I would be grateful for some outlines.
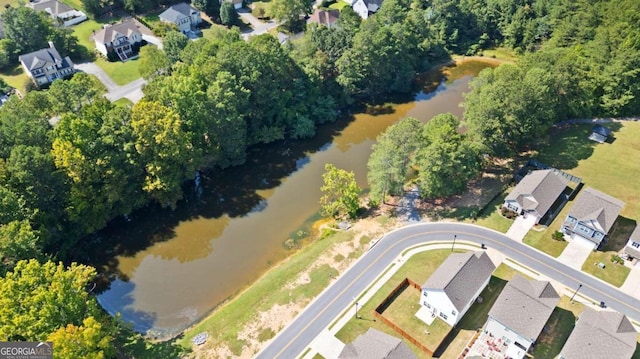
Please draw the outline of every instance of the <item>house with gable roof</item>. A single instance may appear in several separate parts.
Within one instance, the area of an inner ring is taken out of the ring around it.
[[[438,316],[448,324],[452,326],[456,325],[490,281],[491,276],[496,267],[486,253],[482,251],[476,252],[454,253],[449,256],[436,270],[422,286],[422,291],[419,303],[433,316]]]
[[[373,328],[369,328],[367,332],[357,337],[353,342],[346,345],[338,356],[339,359],[418,359],[408,346],[400,339],[377,330]]]
[[[505,349],[506,358],[522,359],[529,350],[543,329],[560,299],[559,295],[548,281],[529,280],[517,274],[507,283],[489,312],[487,321],[484,328],[484,332],[497,339]]]
[[[202,21],[200,11],[183,2],[173,5],[159,15],[159,19],[164,22],[175,24],[182,33],[187,33],[195,29]]]
[[[621,210],[625,203],[613,197],[592,188],[586,188],[579,194],[569,212],[565,221],[562,226],[562,231],[566,234],[570,236],[572,240],[578,240],[596,249],[605,239],[616,220]]]
[[[134,52],[134,46],[141,43],[143,39],[142,33],[140,27],[144,25],[137,23],[134,19],[130,18],[113,25],[106,25],[99,31],[95,33],[93,37],[95,44],[97,50],[106,57],[110,51],[116,54],[120,60],[125,61],[135,55]]]
[[[640,226],[637,226],[631,234],[628,241],[625,246],[623,250],[625,255],[630,258],[636,259],[640,259]]]
[[[81,11],[72,8],[66,4],[56,0],[37,0],[35,1],[29,1],[26,5],[36,11],[40,11],[47,12],[52,18],[65,26],[71,26],[87,20],[86,14]]]
[[[536,224],[547,215],[554,215],[548,213],[556,202],[563,199],[561,196],[567,186],[568,180],[551,169],[533,171],[526,175],[509,194],[505,198],[504,206],[510,210],[519,214],[536,216]]]
[[[370,16],[378,11],[382,7],[383,0],[356,0],[351,3],[352,8],[362,19],[366,19]]]
[[[71,60],[68,56],[63,58],[58,52],[53,43],[49,41],[49,47],[19,56],[19,60],[27,75],[39,86],[47,85],[53,82],[54,80],[63,78],[72,75],[74,72],[73,64]]]
[[[580,315],[573,330],[562,349],[558,359],[596,359],[605,358],[628,359],[632,358],[636,348],[637,338],[638,334],[634,327],[626,316],[620,313],[612,311],[597,311],[587,307]]]
[[[336,27],[340,15],[340,11],[336,9],[322,10],[324,9],[316,9],[314,13],[310,17],[308,21],[310,23],[316,23],[319,25],[323,25],[329,28]]]

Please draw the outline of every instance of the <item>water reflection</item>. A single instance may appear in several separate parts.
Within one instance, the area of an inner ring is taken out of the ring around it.
[[[117,278],[99,297],[100,302],[109,313],[121,312],[124,320],[134,323],[136,329],[162,335],[176,333],[254,280],[272,263],[288,255],[283,243],[303,222],[317,211],[324,164],[329,163],[354,172],[360,186],[366,186],[366,163],[376,137],[390,125],[407,115],[425,121],[442,112],[451,112],[460,117],[462,110],[459,105],[471,77],[463,74],[460,78],[440,81],[432,94],[419,93],[413,101],[391,106],[384,106],[320,128],[312,141],[281,143],[251,148],[246,165],[219,172],[201,173],[202,196],[198,198],[195,191],[173,211],[151,207],[133,214],[130,222],[118,219],[100,234],[100,244],[83,249],[82,256],[98,259],[94,262],[105,274],[105,278]],[[433,74],[441,80],[445,72]],[[105,259],[107,249],[113,250]]]

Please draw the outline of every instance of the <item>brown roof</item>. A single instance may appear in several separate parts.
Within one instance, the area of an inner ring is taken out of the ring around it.
[[[353,342],[346,345],[343,349],[338,358],[341,359],[418,359],[407,345],[400,339],[379,331],[370,327],[367,332],[357,337]]]
[[[128,39],[132,34],[137,33],[141,36],[142,34],[141,29],[140,29],[142,25],[140,25],[132,19],[127,19],[119,23],[105,26],[104,28],[94,34],[94,40],[104,44],[105,43],[111,42],[119,36],[126,36]]]
[[[517,202],[525,210],[536,210],[540,216],[543,216],[551,207],[567,186],[567,179],[552,170],[537,170],[531,172],[522,179],[514,189],[505,198],[505,200],[512,200]]]
[[[448,256],[447,258],[436,270],[422,286],[422,289],[436,289],[443,290],[459,312],[469,303],[476,298],[472,297],[477,293],[480,288],[490,277],[496,267],[486,253],[482,251],[477,252],[455,253]]]
[[[626,316],[620,313],[611,311],[596,311],[589,308],[585,308],[561,351],[561,356],[565,359],[596,359],[605,358],[628,359],[632,357],[636,347],[636,342],[638,334]]]
[[[502,291],[490,311],[488,315],[518,334],[526,338],[535,340],[551,315],[555,307],[560,302],[560,297],[548,281],[529,280],[517,274],[509,282]]]
[[[326,25],[330,25],[335,23],[338,19],[340,14],[339,10],[335,9],[325,10],[317,9],[311,16],[308,21],[311,22]]]
[[[567,215],[573,217],[579,221],[592,228],[607,234],[613,225],[625,203],[615,198],[592,188],[585,188],[578,196],[575,202]]]

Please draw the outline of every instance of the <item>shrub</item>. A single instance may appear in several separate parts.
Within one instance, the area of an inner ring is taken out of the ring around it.
[[[612,255],[611,258],[611,262],[619,264],[624,264],[624,259],[617,255]]]
[[[505,207],[501,207],[501,214],[505,217],[509,219],[513,219],[517,217],[518,214],[511,210]]]
[[[563,232],[559,231],[556,231],[552,233],[552,238],[557,241],[564,241],[564,236]]]

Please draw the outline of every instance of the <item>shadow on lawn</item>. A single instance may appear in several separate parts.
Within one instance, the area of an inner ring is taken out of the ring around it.
[[[559,354],[568,338],[575,325],[576,318],[572,312],[568,310],[556,307],[552,313],[537,341],[532,350],[533,357],[538,358],[554,358]]]
[[[619,251],[623,249],[627,242],[631,234],[637,226],[637,222],[635,220],[620,216],[619,216],[614,224],[611,234],[606,242],[601,249],[603,251]]]

